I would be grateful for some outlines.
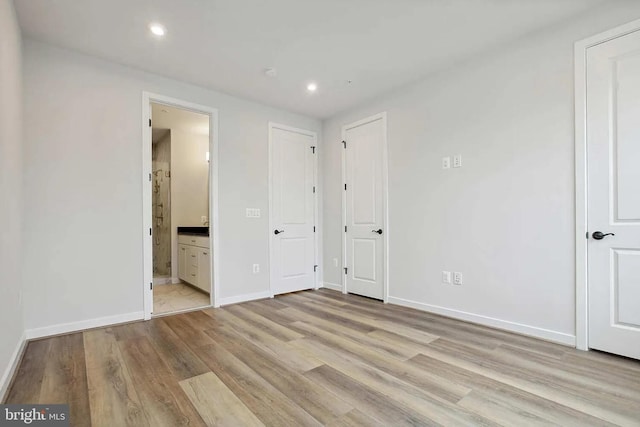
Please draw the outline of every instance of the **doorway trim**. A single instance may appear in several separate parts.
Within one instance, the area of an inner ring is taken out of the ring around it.
[[[150,320],[152,313],[153,293],[151,288],[153,280],[152,236],[149,231],[152,227],[152,191],[149,177],[152,170],[152,143],[149,123],[151,119],[150,108],[151,103],[156,103],[188,110],[209,116],[209,151],[210,155],[209,176],[209,233],[211,240],[210,256],[211,274],[211,283],[210,302],[212,307],[219,307],[218,291],[220,284],[219,235],[218,164],[218,147],[219,143],[218,132],[218,109],[154,93],[142,91],[142,183],[143,191],[142,228],[141,232],[143,251],[143,300],[144,320]]]
[[[315,148],[313,180],[315,188],[314,199],[314,221],[316,228],[316,233],[314,233],[314,262],[319,267],[314,277],[314,290],[318,290],[322,271],[321,255],[319,247],[319,236],[322,232],[319,222],[319,196],[320,190],[318,184],[318,165],[319,149],[317,132],[285,125],[270,121],[268,125],[268,165],[269,173],[268,177],[269,197],[269,229],[268,233],[269,251],[269,288],[270,298],[274,297],[273,283],[274,279],[272,275],[273,270],[271,264],[274,257],[273,252],[274,250],[271,232],[274,228],[273,219],[273,191],[272,187],[273,177],[273,167],[272,163],[273,145],[273,139],[272,135],[274,129],[279,129],[296,133],[312,137]]]
[[[576,349],[589,350],[588,331],[589,318],[588,309],[588,261],[587,226],[588,222],[587,197],[587,176],[588,170],[587,157],[587,107],[586,102],[587,98],[586,75],[587,70],[586,55],[589,48],[640,30],[640,20],[636,20],[612,29],[579,41],[575,43],[574,50],[575,78],[575,210],[576,280]]]
[[[383,226],[385,231],[383,235],[383,252],[384,256],[383,267],[384,271],[383,278],[383,303],[389,303],[389,231],[388,198],[388,143],[387,112],[382,112],[342,126],[341,141],[341,145],[346,139],[346,132],[350,129],[378,120],[382,120],[383,137],[382,148],[382,177],[383,187],[382,191],[383,203]],[[346,251],[347,243],[346,233],[344,231],[346,224],[346,210],[347,204],[346,191],[341,190],[342,196],[342,225],[341,229],[342,239],[342,263],[343,271],[341,275],[342,294],[348,293],[344,268],[347,264],[347,255]],[[342,182],[346,187],[346,144],[342,150]]]

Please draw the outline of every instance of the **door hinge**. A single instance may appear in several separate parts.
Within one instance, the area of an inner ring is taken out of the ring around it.
[[[150,117],[149,122],[149,127],[152,127],[152,121]]]
[[[318,265],[314,265],[314,272],[318,271],[317,270]]]
[[[585,238],[588,239],[589,239],[589,233],[587,230]]]
[[[347,226],[345,224],[344,230],[346,234],[347,231]]]
[[[344,272],[346,276],[348,272],[348,268],[346,267],[345,266],[344,271]]]
[[[316,226],[313,226],[313,231],[315,234],[316,230]]]
[[[347,185],[345,182],[344,187],[345,192],[347,189]]]
[[[149,173],[149,182],[153,181],[152,180],[152,175],[153,174]]]
[[[313,186],[313,191],[314,195],[316,192],[316,188],[317,187]]]
[[[152,233],[152,228],[149,228],[149,234],[151,237]]]
[[[154,283],[150,282],[150,290],[153,290],[153,284]]]
[[[316,147],[314,146],[309,147],[312,149],[312,153],[315,154],[315,151]]]
[[[346,141],[342,140],[344,141],[341,141],[344,147],[345,150],[346,148]]]

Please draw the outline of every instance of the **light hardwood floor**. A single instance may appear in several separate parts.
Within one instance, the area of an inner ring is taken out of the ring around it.
[[[558,345],[421,312],[326,290],[289,294],[272,299],[183,314],[30,342],[8,397],[7,403],[70,403],[72,426],[151,426],[208,425],[249,426],[260,425],[289,426],[503,425],[512,426],[548,425],[577,426],[640,425],[640,362],[595,352],[586,353]]]

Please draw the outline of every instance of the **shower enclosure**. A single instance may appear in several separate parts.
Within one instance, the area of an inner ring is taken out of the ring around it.
[[[153,278],[170,278],[172,274],[171,257],[171,202],[170,198],[171,184],[171,131],[167,129],[166,134],[154,141],[152,145],[152,167],[153,173],[152,178],[153,190],[152,194],[153,236]]]

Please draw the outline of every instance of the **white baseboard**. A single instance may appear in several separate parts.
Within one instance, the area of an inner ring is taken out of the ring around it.
[[[342,292],[342,285],[329,282],[323,282],[321,285],[322,288],[325,288],[334,290]]]
[[[12,355],[8,365],[4,372],[0,378],[0,402],[4,402],[9,387],[15,373],[17,369],[23,353],[27,342],[26,338],[25,333],[23,333]]]
[[[389,303],[412,308],[453,318],[500,329],[550,341],[569,346],[575,347],[576,343],[576,336],[546,329],[480,315],[438,306],[418,302],[395,297],[389,297]]]
[[[264,291],[266,292],[261,292],[249,294],[245,294],[231,297],[224,298],[220,298],[219,303],[215,306],[221,306],[256,300],[260,299],[271,298],[272,296],[270,291]]]
[[[80,331],[84,330],[134,321],[143,320],[145,312],[141,311],[137,312],[91,319],[75,322],[54,325],[45,327],[25,330],[26,339],[36,339],[56,335]]]

